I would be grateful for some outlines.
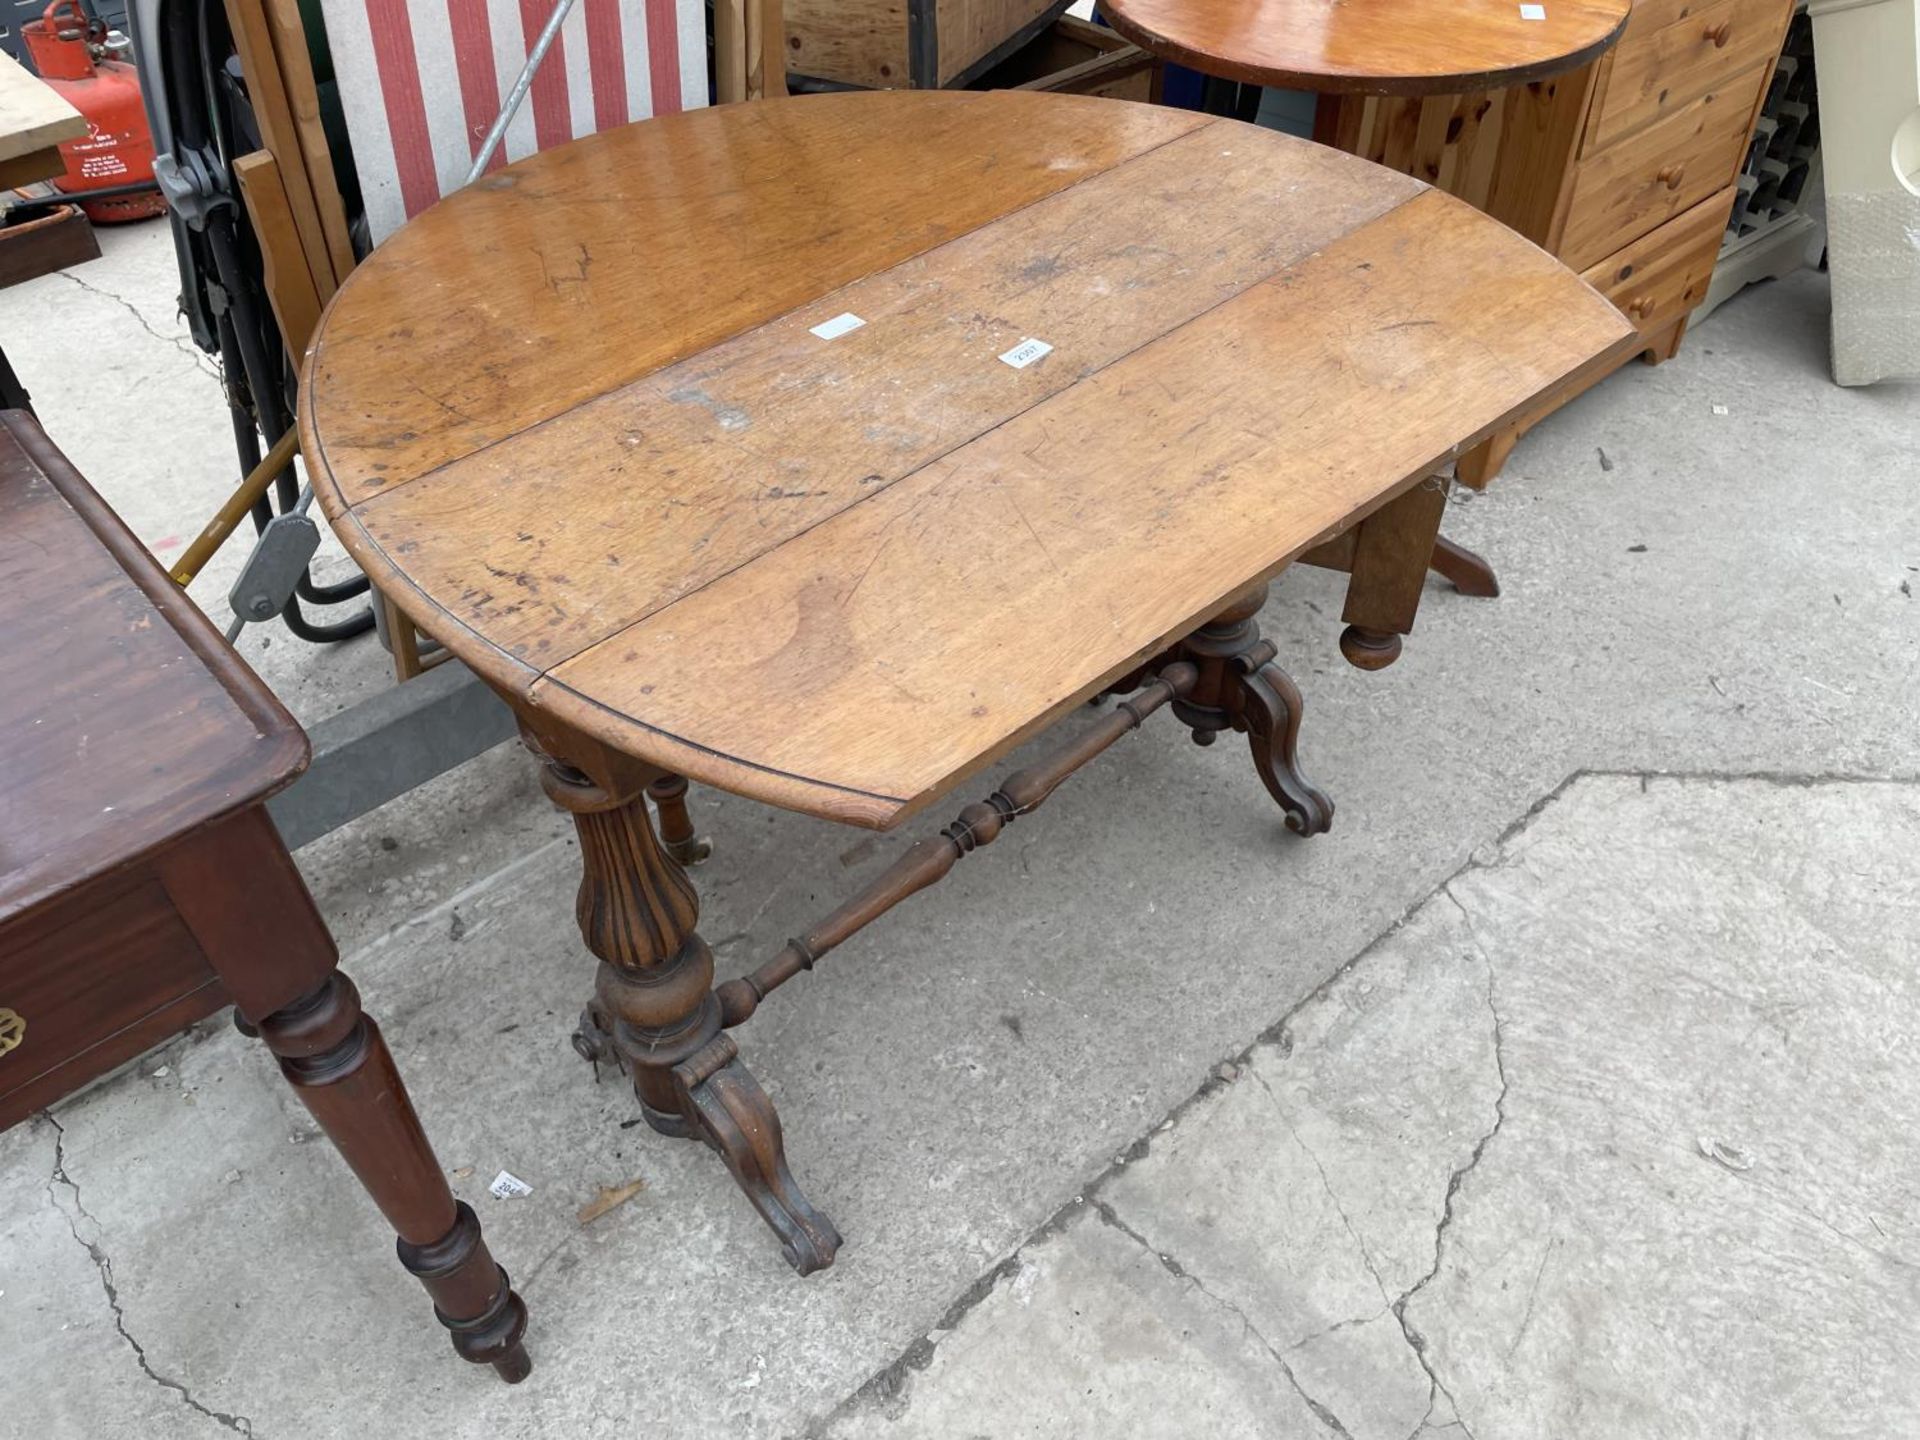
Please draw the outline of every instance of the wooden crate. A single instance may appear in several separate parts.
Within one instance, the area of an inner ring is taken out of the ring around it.
[[[852,88],[933,88],[963,86],[1034,37],[1064,13],[1068,0],[784,0],[787,66],[796,86],[806,89],[811,81]]]
[[[1113,31],[1070,16],[1063,16],[1029,43],[978,77],[972,88],[1042,90],[1152,103],[1159,101],[1163,64],[1158,58],[1121,38]]]

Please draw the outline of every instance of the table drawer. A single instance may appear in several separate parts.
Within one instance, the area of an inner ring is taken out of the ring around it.
[[[1585,269],[1729,185],[1746,148],[1759,86],[1770,60],[1707,92],[1680,110],[1579,162],[1557,254],[1571,268]]]
[[[1584,272],[1583,278],[1613,301],[1643,333],[1657,330],[1694,309],[1703,299],[1712,276],[1733,199],[1733,187],[1728,187]]]
[[[1615,51],[1596,102],[1585,141],[1588,154],[1678,110],[1721,83],[1769,61],[1777,54],[1787,5],[1746,0],[1721,0],[1713,5],[1689,5],[1673,23],[1656,30],[1635,30]]]
[[[200,948],[158,881],[149,878],[105,896],[89,891],[0,931],[0,1072],[0,1127],[15,1122],[24,1110],[38,1108],[130,1058],[223,1003],[224,995]]]

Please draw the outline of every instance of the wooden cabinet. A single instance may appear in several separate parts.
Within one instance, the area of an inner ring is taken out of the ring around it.
[[[1620,306],[1642,335],[1642,356],[1656,363],[1675,353],[1693,307],[1704,294],[1734,197],[1733,186],[1793,8],[1793,0],[1637,0],[1618,44],[1594,64],[1556,78],[1502,91],[1421,97],[1327,96],[1321,100],[1316,137],[1435,184],[1492,214],[1561,258]],[[1494,475],[1520,433],[1552,408],[1550,404],[1460,458],[1458,476],[1476,487]]]
[[[799,80],[862,88],[932,88],[962,85],[1039,33],[1066,9],[1065,0],[784,0],[788,71]]]

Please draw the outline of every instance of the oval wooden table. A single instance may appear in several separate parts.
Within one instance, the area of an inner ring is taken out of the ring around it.
[[[901,92],[806,97],[692,112],[598,135],[511,166],[416,218],[353,273],[321,322],[303,374],[300,432],[317,497],[348,549],[407,615],[480,673],[515,708],[553,799],[577,818],[585,868],[577,915],[600,970],[581,1045],[625,1064],[654,1128],[711,1142],[803,1272],[830,1262],[840,1237],[792,1183],[775,1114],[726,1036],[775,987],[1037,805],[1066,775],[1164,706],[1199,739],[1246,732],[1257,771],[1297,831],[1325,829],[1332,808],[1294,766],[1300,699],[1253,620],[1270,577],[1303,554],[1352,570],[1343,645],[1359,663],[1385,663],[1411,624],[1446,489],[1435,472],[1540,394],[1603,361],[1630,333],[1618,313],[1549,257],[1469,208],[1415,181],[1307,142],[1188,112],[1053,94]],[[783,807],[888,829],[1103,690],[1129,695],[1051,758],[1017,774],[751,975],[712,987],[713,956],[697,932],[683,776]]]

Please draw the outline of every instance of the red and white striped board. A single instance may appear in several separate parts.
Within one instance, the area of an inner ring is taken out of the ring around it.
[[[323,11],[355,162],[374,244],[462,182],[553,9],[555,0],[323,0]],[[571,139],[626,123],[708,104],[704,0],[577,0],[490,164],[490,170]]]

